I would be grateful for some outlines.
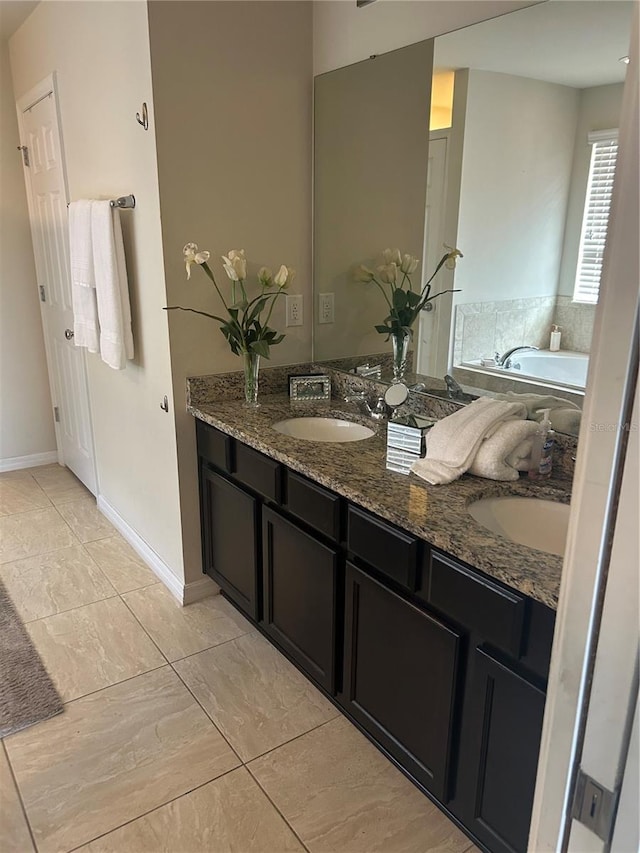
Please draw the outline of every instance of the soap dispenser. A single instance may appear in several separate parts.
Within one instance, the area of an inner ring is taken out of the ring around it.
[[[550,352],[557,352],[560,350],[561,332],[561,327],[553,323],[550,338]]]
[[[551,476],[552,468],[552,457],[555,433],[551,427],[551,423],[549,417],[550,409],[542,409],[543,417],[538,429],[533,437],[530,467],[529,465],[528,477],[536,479],[545,479]]]

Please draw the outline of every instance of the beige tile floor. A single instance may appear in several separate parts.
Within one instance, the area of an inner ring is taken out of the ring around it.
[[[0,746],[0,849],[5,853],[67,853],[77,849],[92,853],[284,853],[307,850],[313,853],[464,853],[475,849],[468,839],[410,783],[329,702],[226,601],[217,596],[182,609],[99,512],[87,490],[66,470],[54,465],[0,475],[0,575],[66,704],[64,714],[6,738]]]

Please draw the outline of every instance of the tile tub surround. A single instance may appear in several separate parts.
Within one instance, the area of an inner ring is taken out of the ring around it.
[[[534,482],[524,479],[515,483],[499,483],[466,475],[450,485],[432,486],[414,475],[396,474],[385,469],[386,426],[358,416],[356,406],[333,400],[322,404],[292,404],[286,395],[263,396],[261,406],[254,410],[245,408],[240,400],[221,400],[188,408],[191,414],[326,487],[506,584],[555,609],[557,604],[563,558],[510,542],[484,529],[471,518],[467,510],[468,504],[483,497],[509,495],[540,497],[567,503],[570,498],[570,482],[559,478]],[[272,424],[280,420],[301,415],[342,416],[365,423],[377,432],[371,439],[350,444],[312,443],[285,436],[272,429]]]

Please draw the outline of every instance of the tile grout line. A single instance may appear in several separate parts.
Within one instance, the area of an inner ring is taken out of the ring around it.
[[[257,760],[263,758],[268,755],[286,745],[288,745],[309,734],[341,718],[346,718],[342,712],[338,711],[335,716],[293,737],[288,740],[257,755],[248,760],[245,764],[249,770],[248,765]]]
[[[310,853],[309,849],[292,825],[283,814],[256,777],[252,774],[247,765],[243,765],[250,775],[254,782],[275,810],[277,812],[299,842],[306,853]]]
[[[78,701],[100,693],[110,688],[118,686],[132,680],[160,670],[166,667],[168,665],[166,662],[159,665],[130,676],[120,680],[88,692],[69,700],[62,703],[65,707]]]
[[[1,739],[1,744],[7,763],[11,777],[20,805],[31,841],[33,846],[34,851],[38,852],[38,847],[36,843],[33,830],[31,826],[20,788],[7,750],[4,742],[4,738]]]
[[[150,809],[145,812],[118,825],[92,838],[86,840],[64,853],[74,853],[89,844],[139,820],[171,804],[208,785],[213,783],[238,770],[243,769],[243,765],[239,765],[222,773],[217,776],[198,785]]]
[[[119,597],[117,591],[113,591],[115,592],[104,597],[69,608],[32,619],[25,619],[21,616],[23,622],[25,626],[35,624],[42,621],[73,612],[86,607]]]

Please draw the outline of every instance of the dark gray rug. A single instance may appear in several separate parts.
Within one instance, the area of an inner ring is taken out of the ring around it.
[[[4,586],[0,583],[0,738],[61,713],[63,704]]]

